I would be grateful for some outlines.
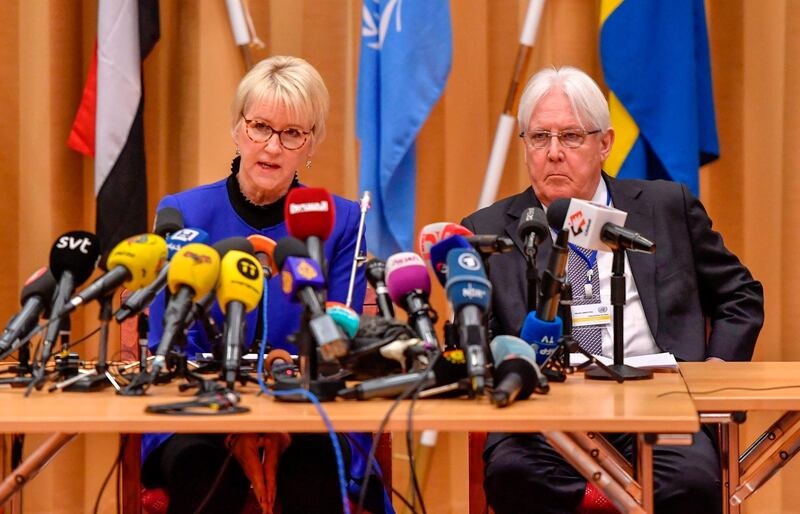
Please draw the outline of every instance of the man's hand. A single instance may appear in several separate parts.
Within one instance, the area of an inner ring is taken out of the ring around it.
[[[706,360],[706,362],[727,362],[722,359],[717,357],[708,357]]]

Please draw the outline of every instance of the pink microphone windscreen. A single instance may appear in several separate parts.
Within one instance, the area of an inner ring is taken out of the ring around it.
[[[404,296],[410,292],[417,289],[422,290],[425,294],[429,294],[431,286],[430,277],[425,263],[419,255],[411,252],[402,252],[390,256],[386,263],[386,284],[390,297],[395,304],[400,304]]]

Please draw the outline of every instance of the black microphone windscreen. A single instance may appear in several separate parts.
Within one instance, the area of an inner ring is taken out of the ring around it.
[[[48,268],[42,268],[32,275],[25,284],[21,291],[20,298],[20,302],[23,306],[27,300],[34,296],[40,296],[48,303],[57,286],[55,278]]]
[[[385,270],[386,266],[385,261],[378,258],[372,258],[365,263],[365,274],[368,281],[373,288],[375,288],[378,281],[385,281]]]
[[[282,270],[285,260],[289,257],[310,257],[306,245],[300,240],[290,236],[281,239],[277,242],[274,253],[275,262],[278,268]]]
[[[241,251],[252,255],[254,252],[253,244],[245,237],[234,236],[216,242],[212,246],[222,258],[230,251],[235,250]]]
[[[158,211],[155,216],[153,233],[165,238],[169,235],[184,228],[184,221],[182,215],[178,209],[171,207],[165,207]]]
[[[550,226],[551,227],[556,230],[562,230],[563,228],[567,213],[569,209],[571,199],[567,198],[561,198],[552,202],[548,208],[547,213],[547,219]]]
[[[517,235],[524,241],[530,234],[534,233],[537,243],[545,239],[549,234],[549,226],[547,217],[542,209],[535,207],[525,209],[522,214],[517,229]]]
[[[51,248],[49,261],[52,274],[58,281],[65,271],[71,271],[76,287],[82,284],[90,277],[98,262],[99,252],[99,241],[95,234],[84,231],[72,231],[59,236]]]

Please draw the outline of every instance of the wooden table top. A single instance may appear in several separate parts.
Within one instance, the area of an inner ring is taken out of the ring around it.
[[[715,412],[754,410],[800,410],[800,362],[700,362],[698,363],[681,363],[679,367],[698,411],[703,412]],[[749,390],[743,388],[758,389]]]
[[[503,409],[496,408],[485,399],[426,399],[417,401],[414,411],[414,430],[433,429],[447,431],[537,431],[549,430],[588,431],[618,431],[687,433],[699,430],[698,416],[679,373],[657,373],[655,379],[617,384],[612,382],[584,380],[581,374],[569,377],[565,383],[552,383],[549,395],[537,395]],[[190,393],[178,394],[175,385],[153,387],[145,397],[122,397],[115,395],[111,389],[94,393],[36,392],[26,399],[20,389],[0,389],[0,432],[50,433],[55,431],[70,432],[227,432],[274,431],[325,431],[325,426],[313,405],[281,402],[262,396],[256,396],[257,388],[248,387],[243,390],[242,404],[252,410],[244,414],[217,416],[180,416],[144,413],[145,405],[192,399]],[[374,431],[390,405],[389,400],[374,400],[362,402],[341,400],[323,404],[336,429],[340,431]],[[387,430],[405,430],[409,402],[405,401],[395,411],[388,425]],[[682,394],[658,395],[677,390]]]

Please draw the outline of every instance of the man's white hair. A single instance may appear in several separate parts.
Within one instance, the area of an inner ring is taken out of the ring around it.
[[[574,113],[581,124],[581,128],[588,131],[599,129],[604,132],[610,128],[610,120],[608,104],[605,97],[596,82],[584,72],[572,66],[563,66],[559,68],[553,67],[543,69],[533,75],[526,85],[521,97],[518,112],[518,120],[520,131],[526,131],[532,114],[539,102],[552,90],[558,88],[564,93],[570,102]]]

